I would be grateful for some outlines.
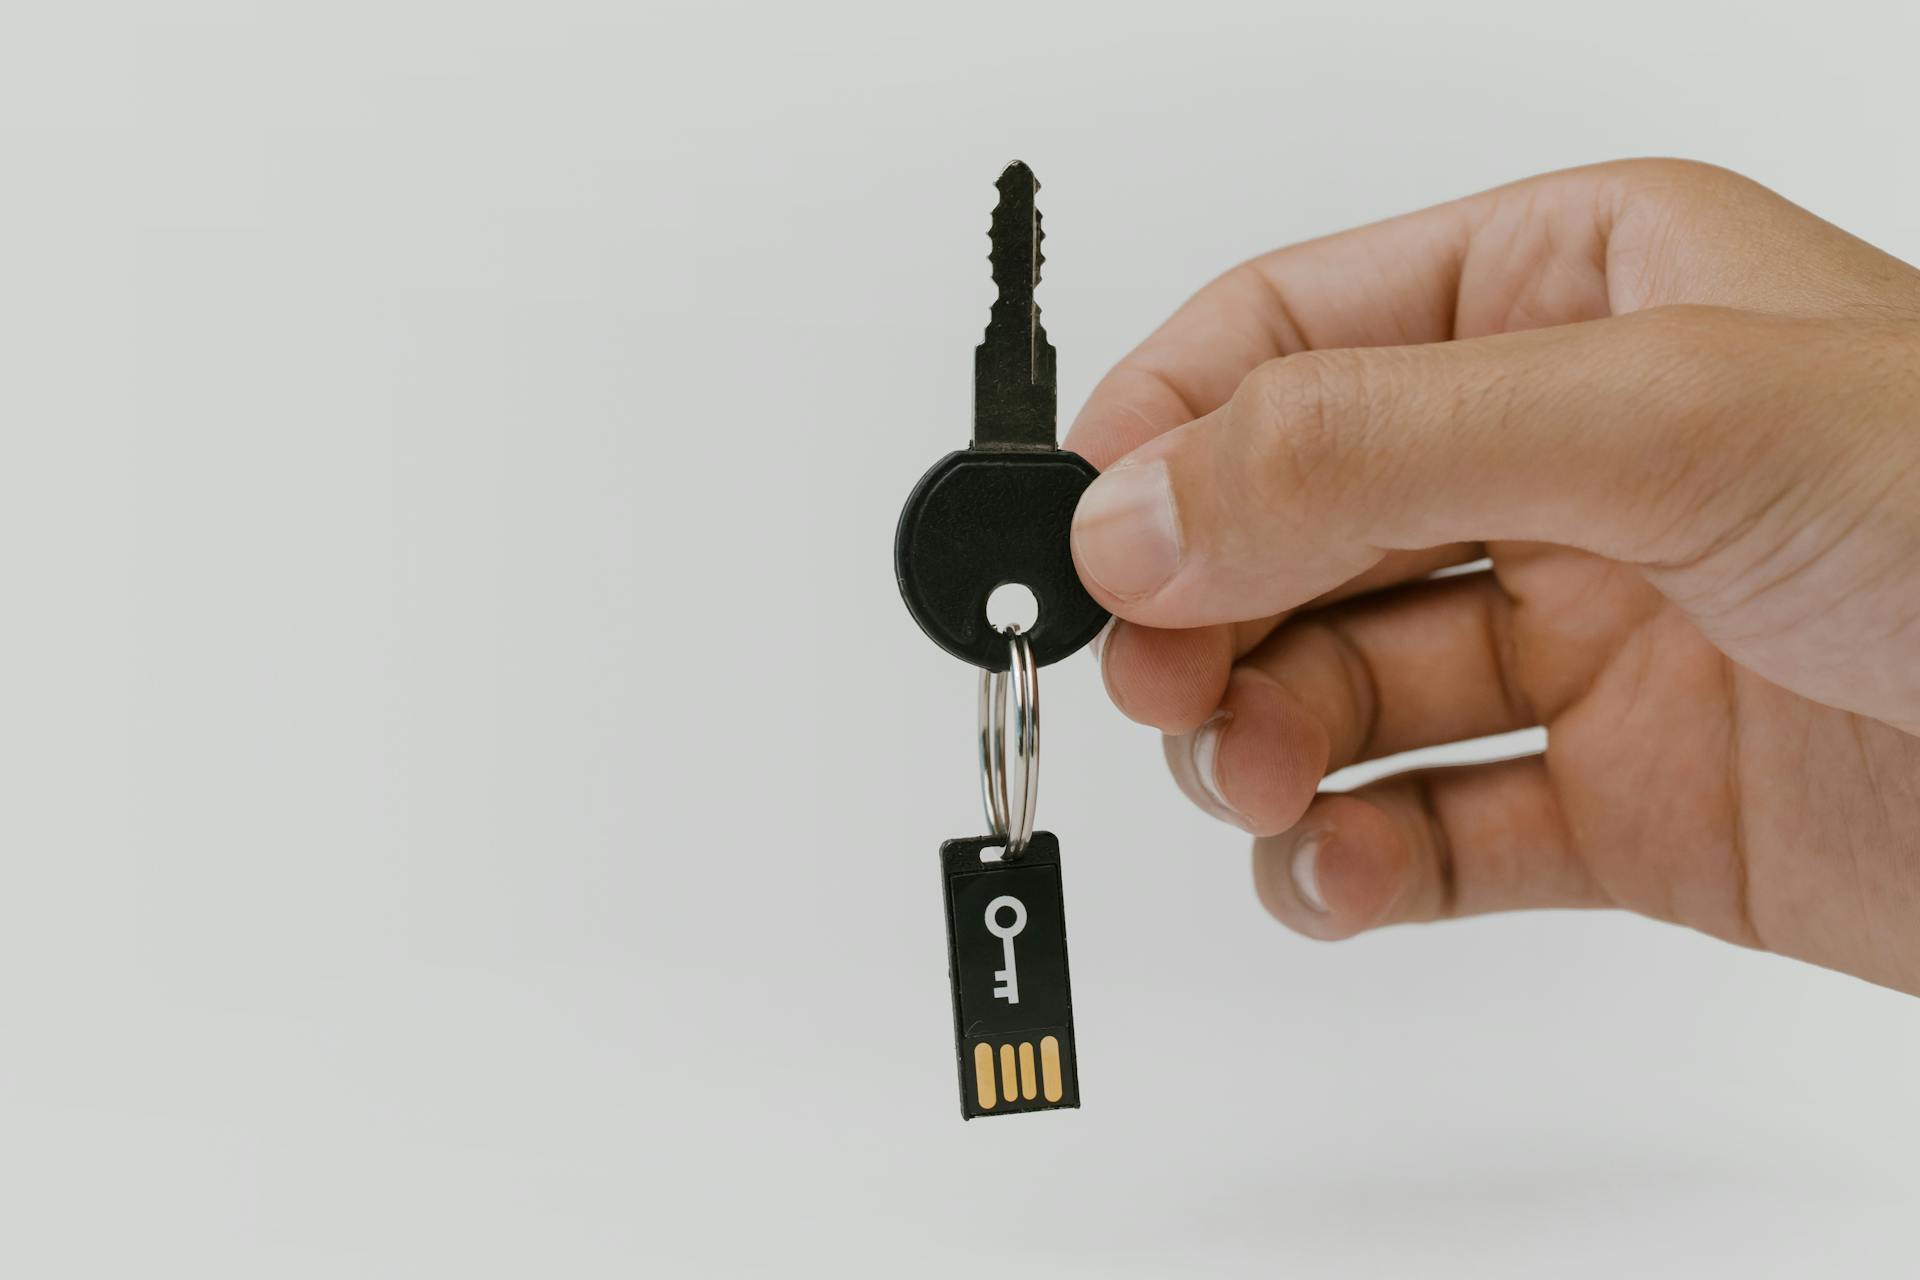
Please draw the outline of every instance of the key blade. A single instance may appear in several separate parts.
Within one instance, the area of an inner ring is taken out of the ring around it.
[[[1047,340],[1034,297],[1043,260],[1043,232],[1037,204],[1038,182],[1029,166],[1016,160],[1005,169],[996,183],[1000,194],[990,227],[990,264],[998,291],[982,343],[976,350],[974,447],[1024,447],[1048,449],[1056,447],[1056,353]]]

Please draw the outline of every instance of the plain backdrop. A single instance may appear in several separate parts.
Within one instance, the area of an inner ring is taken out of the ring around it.
[[[1849,979],[1611,913],[1512,915],[1316,945],[1265,919],[1250,891],[1246,839],[1192,811],[1165,777],[1157,739],[1108,707],[1088,656],[1046,669],[1042,823],[1063,839],[1085,1108],[967,1125],[958,1119],[936,847],[978,831],[971,674],[914,629],[891,581],[892,521],[915,478],[969,435],[971,362],[990,301],[985,232],[1000,166],[1025,158],[1044,182],[1046,309],[1067,419],[1099,375],[1204,280],[1247,255],[1543,170],[1637,153],[1693,155],[1744,171],[1893,253],[1919,260],[1920,11],[1910,4],[662,4],[654,0],[11,3],[0,16],[0,1267],[5,1277],[1906,1276],[1920,1252],[1920,1003]]]

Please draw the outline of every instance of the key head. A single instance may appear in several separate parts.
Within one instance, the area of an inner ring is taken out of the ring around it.
[[[1097,635],[1110,616],[1083,588],[1070,558],[1070,527],[1079,497],[1099,472],[1079,455],[1056,449],[972,449],[952,453],[927,472],[908,498],[896,528],[895,573],[905,604],[924,632],[949,653],[986,670],[999,671],[1009,667],[1008,641],[987,620],[987,598],[1000,586],[1016,582],[1030,589],[1038,603],[1037,618],[1028,633],[1038,665],[1050,664],[1080,649]]]

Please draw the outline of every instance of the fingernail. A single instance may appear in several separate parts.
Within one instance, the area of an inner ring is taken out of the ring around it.
[[[1118,619],[1109,616],[1108,621],[1097,634],[1089,646],[1097,666],[1104,667],[1104,652],[1110,636]]]
[[[1083,569],[1099,586],[1115,596],[1130,598],[1148,594],[1169,580],[1179,566],[1181,555],[1178,521],[1166,462],[1156,460],[1142,464],[1117,466],[1096,479],[1079,500],[1073,524],[1073,543]]]
[[[1329,911],[1318,881],[1318,865],[1320,854],[1326,840],[1325,832],[1311,831],[1302,835],[1296,843],[1290,863],[1290,872],[1293,883],[1301,899],[1316,912],[1324,914]]]
[[[1224,798],[1217,775],[1220,735],[1231,718],[1231,712],[1220,711],[1209,718],[1194,735],[1192,741],[1192,764],[1197,781],[1210,800],[1230,819],[1244,826],[1245,820]]]

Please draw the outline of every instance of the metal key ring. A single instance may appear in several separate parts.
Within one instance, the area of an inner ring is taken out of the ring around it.
[[[978,735],[983,801],[992,834],[1006,838],[1005,857],[1012,858],[1023,852],[1032,837],[1037,800],[1039,756],[1039,714],[1038,669],[1029,638],[1016,625],[1001,629],[1010,642],[1010,663],[1007,672],[981,671],[978,694]],[[1010,679],[1014,690],[1014,755],[1019,767],[1016,776],[1008,771],[1006,730],[1007,686]]]

